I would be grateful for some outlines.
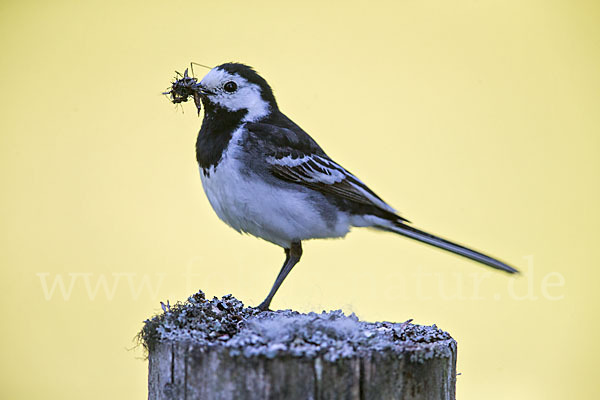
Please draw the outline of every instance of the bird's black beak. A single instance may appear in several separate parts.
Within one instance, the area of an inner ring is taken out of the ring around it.
[[[199,85],[198,86],[198,91],[200,95],[205,95],[203,96],[210,95],[214,95],[215,93]]]

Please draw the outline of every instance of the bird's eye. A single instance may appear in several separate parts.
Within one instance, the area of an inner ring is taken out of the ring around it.
[[[226,92],[232,93],[236,91],[237,89],[237,85],[235,82],[231,81],[224,83],[224,87],[223,87]]]

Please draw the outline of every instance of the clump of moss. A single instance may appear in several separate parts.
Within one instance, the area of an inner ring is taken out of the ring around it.
[[[198,291],[183,303],[179,302],[174,305],[165,304],[161,303],[164,312],[144,321],[144,325],[137,337],[139,342],[148,351],[152,351],[155,345],[161,341],[166,340],[182,341],[189,340],[202,344],[229,339],[239,332],[242,323],[248,318],[259,313],[257,309],[245,307],[243,303],[230,295],[223,296],[220,300],[216,296],[211,300],[206,299],[204,292]]]

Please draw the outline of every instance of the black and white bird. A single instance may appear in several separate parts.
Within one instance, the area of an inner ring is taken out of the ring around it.
[[[271,87],[252,67],[238,63],[225,63],[212,69],[195,87],[205,111],[201,128],[196,143],[196,153],[203,187],[210,203],[220,219],[237,231],[253,235],[282,247],[287,257],[268,295],[258,307],[266,311],[279,287],[302,255],[302,240],[344,237],[352,227],[370,227],[399,234],[457,254],[497,269],[514,274],[517,270],[494,258],[415,228],[354,175],[332,160],[310,136],[280,111]]]

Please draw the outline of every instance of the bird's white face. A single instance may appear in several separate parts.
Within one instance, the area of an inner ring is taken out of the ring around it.
[[[217,67],[211,70],[200,82],[205,99],[211,103],[233,112],[241,110],[247,110],[247,113],[243,120],[249,122],[255,121],[269,114],[270,110],[270,105],[261,97],[261,88],[257,85],[248,81],[236,74],[232,74]]]

